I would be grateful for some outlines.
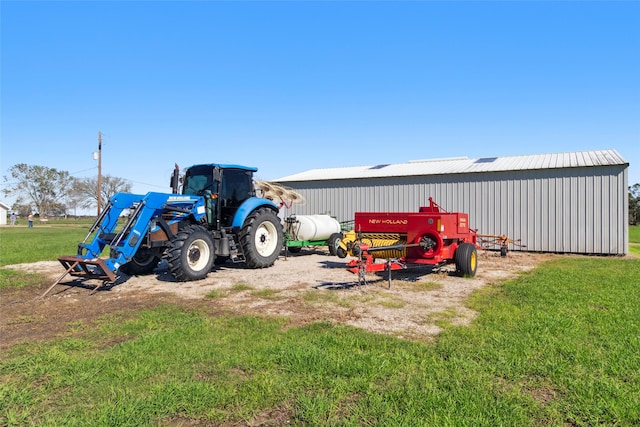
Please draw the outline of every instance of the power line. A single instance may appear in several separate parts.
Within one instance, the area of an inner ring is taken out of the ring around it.
[[[74,175],[85,172],[97,169],[97,166],[96,166],[86,169],[75,172],[69,173],[69,175]]]
[[[152,184],[136,181],[128,179],[125,178],[125,180],[132,183],[144,185],[157,188],[167,188],[167,186],[163,186]]]

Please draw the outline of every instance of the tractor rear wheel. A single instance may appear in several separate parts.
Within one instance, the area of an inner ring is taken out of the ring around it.
[[[457,274],[461,276],[468,276],[472,277],[475,276],[477,269],[477,250],[474,244],[466,243],[461,243],[456,250],[454,255]]]
[[[213,265],[215,257],[213,240],[211,235],[205,228],[195,225],[189,225],[180,230],[168,248],[166,258],[173,276],[179,281],[186,281],[199,280],[205,278],[210,271]]]
[[[139,247],[131,261],[121,266],[119,270],[130,276],[135,275],[144,275],[152,273],[160,261],[159,255],[157,251],[146,247]]]
[[[284,234],[282,224],[274,211],[268,208],[259,208],[252,212],[245,221],[240,234],[240,242],[245,258],[246,265],[251,268],[263,268],[273,265],[283,247]]]

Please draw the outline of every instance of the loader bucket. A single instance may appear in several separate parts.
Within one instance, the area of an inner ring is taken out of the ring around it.
[[[98,289],[106,283],[113,282],[116,280],[116,275],[106,264],[104,260],[99,258],[87,259],[77,256],[62,256],[57,259],[62,264],[66,271],[53,283],[41,297],[44,298],[67,274],[88,279],[98,279],[104,281],[96,286],[92,293],[96,292]]]
[[[116,277],[114,272],[106,265],[104,260],[100,258],[87,259],[76,256],[61,256],[58,259],[63,266],[67,271],[68,274],[88,279],[98,279],[111,281],[115,281]],[[90,268],[87,266],[96,266],[100,268]]]

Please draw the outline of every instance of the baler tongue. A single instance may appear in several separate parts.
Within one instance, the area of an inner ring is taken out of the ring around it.
[[[47,290],[41,297],[46,296],[67,274],[88,279],[98,279],[104,282],[96,286],[92,293],[96,291],[106,283],[113,282],[116,280],[116,275],[106,264],[104,259],[98,258],[86,259],[79,256],[62,256],[57,258],[66,270]]]

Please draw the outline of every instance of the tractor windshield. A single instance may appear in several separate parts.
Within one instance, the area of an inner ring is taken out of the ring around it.
[[[183,189],[183,194],[192,195],[202,195],[208,190],[214,193],[216,192],[215,183],[213,176],[213,166],[209,165],[202,165],[200,166],[195,166],[187,170],[184,178]]]

